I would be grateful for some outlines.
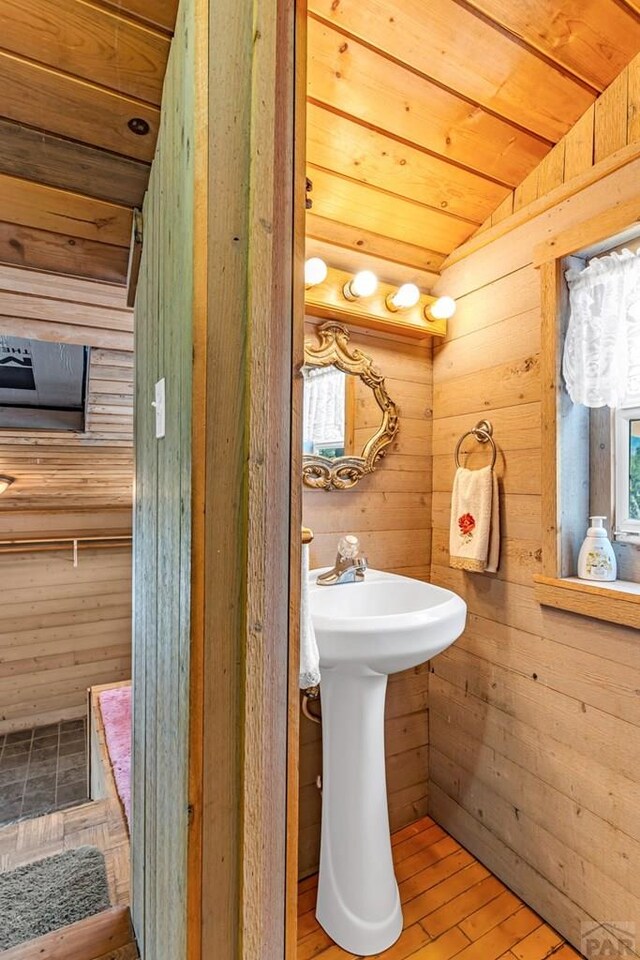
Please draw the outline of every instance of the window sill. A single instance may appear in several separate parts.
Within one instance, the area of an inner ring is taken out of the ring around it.
[[[536,600],[543,605],[549,606],[606,621],[629,626],[640,629],[640,583],[619,580],[608,583],[589,582],[575,578],[553,578],[540,575],[534,576]]]

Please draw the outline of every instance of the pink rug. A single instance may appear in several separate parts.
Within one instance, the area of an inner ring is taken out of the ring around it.
[[[130,824],[131,780],[131,686],[123,686],[104,691],[98,695],[104,726],[107,747],[110,757],[117,790],[123,805],[128,824]]]

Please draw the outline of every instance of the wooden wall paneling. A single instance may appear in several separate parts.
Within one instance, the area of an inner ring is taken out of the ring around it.
[[[17,434],[6,430],[0,431],[0,466],[16,480],[0,502],[0,514],[16,509],[68,507],[107,507],[130,504],[132,485],[133,397],[133,314],[126,307],[124,288],[67,277],[53,277],[45,273],[0,265],[0,331],[9,335],[98,347],[91,352],[86,429],[83,433],[53,433],[44,431]]]
[[[624,69],[595,103],[594,128],[594,164],[627,145],[628,101],[628,70]]]
[[[303,488],[303,520],[315,533],[311,549],[311,566],[332,565],[339,538],[346,533],[356,533],[372,567],[427,579],[431,554],[431,460],[432,361],[430,344],[408,344],[354,329],[351,342],[373,357],[384,376],[390,396],[399,405],[400,423],[398,437],[376,471],[351,490],[328,493]],[[387,770],[390,818],[395,830],[423,815],[426,805],[428,719],[425,703],[427,683],[426,666],[390,678],[386,715]],[[299,866],[301,877],[317,870],[320,832],[320,801],[315,779],[321,774],[321,728],[302,719],[300,742],[300,815]],[[360,424],[371,424],[374,417],[370,403],[361,402],[356,406]],[[357,426],[357,431],[371,433],[372,427]]]
[[[0,721],[0,733],[83,715],[86,708],[86,688],[94,684],[129,679],[131,669],[131,547],[83,550],[74,569],[71,549],[40,553],[14,553],[0,556],[0,565],[4,587],[0,641],[0,697],[3,703]],[[40,521],[34,516],[26,524],[40,527]],[[1,538],[8,534],[0,518]],[[33,529],[19,533],[32,535]]]
[[[299,683],[300,667],[300,605],[291,599],[300,596],[302,555],[300,544],[308,541],[308,531],[302,527],[302,488],[300,480],[302,467],[303,403],[304,325],[304,276],[306,208],[298,201],[293,210],[294,227],[292,312],[293,316],[291,349],[293,370],[291,400],[290,487],[290,617],[289,621],[288,680],[286,850],[285,905],[285,933],[284,960],[297,960],[298,920],[298,898],[300,815],[300,741],[301,707]],[[294,73],[294,140],[293,144],[294,192],[297,198],[304,196],[306,184],[306,156],[308,29],[306,1],[295,6]],[[355,390],[351,390],[352,431],[355,424]],[[302,529],[302,538],[298,537],[298,529]]]
[[[147,202],[145,239],[136,327],[146,346],[138,351],[137,397],[142,411],[160,374],[167,378],[169,409],[180,410],[163,440],[156,443],[149,418],[138,421],[138,465],[143,497],[138,503],[137,603],[143,605],[134,678],[144,671],[146,717],[134,719],[136,756],[142,760],[146,783],[136,787],[134,822],[145,833],[134,856],[135,923],[144,923],[144,952],[156,958],[210,954],[221,957],[283,956],[285,933],[286,818],[288,642],[289,598],[283,588],[290,552],[289,487],[283,479],[290,471],[291,296],[293,196],[293,4],[267,3],[239,12],[236,3],[196,4],[187,0],[181,7],[168,69],[163,124]],[[175,548],[159,559],[147,551],[163,532],[172,536]],[[196,555],[207,572],[191,580],[191,527],[195,530]],[[204,353],[195,367],[196,383],[191,391],[193,328]],[[191,760],[202,750],[201,790],[189,775]],[[234,65],[252,49],[252,70],[238,72]],[[203,683],[191,685],[191,649]],[[163,491],[156,489],[155,474],[165,478]],[[188,641],[190,607],[197,608]],[[198,475],[192,505],[191,471]],[[166,791],[167,776],[173,782],[173,796]]]
[[[569,181],[574,177],[580,175],[594,164],[594,128],[595,106],[591,106],[576,122],[565,136],[565,157],[564,180]]]
[[[432,581],[456,590],[469,604],[468,628],[458,643],[432,662],[429,687],[431,708],[429,808],[432,815],[579,948],[581,922],[606,923],[622,912],[631,919],[640,915],[637,885],[623,855],[635,856],[640,836],[626,800],[640,790],[637,772],[637,710],[631,690],[640,665],[633,629],[539,606],[534,595],[533,580],[545,542],[555,543],[555,518],[541,516],[541,494],[545,484],[562,481],[541,464],[540,441],[531,434],[534,447],[518,450],[514,430],[502,421],[507,447],[500,458],[503,555],[498,575],[466,575],[448,568],[447,537],[453,472],[444,450],[434,458]],[[581,174],[583,187],[568,198],[559,187],[535,201],[536,218],[514,216],[482,234],[482,246],[445,270],[435,290],[457,295],[459,308],[448,329],[447,340],[434,352],[434,438],[446,447],[452,417],[476,422],[479,410],[493,422],[511,410],[514,424],[542,399],[542,444],[556,413],[558,382],[556,364],[527,375],[520,397],[517,386],[524,357],[538,361],[539,344],[557,333],[560,269],[550,263],[535,271],[531,266],[538,245],[570,228],[580,235],[579,223],[600,212],[637,201],[637,172],[632,161],[629,167],[611,163],[603,180]],[[520,301],[513,310],[510,298],[519,290]],[[615,799],[621,789],[626,797],[620,806]],[[488,344],[492,332],[500,354]],[[505,370],[507,384],[494,384]]]

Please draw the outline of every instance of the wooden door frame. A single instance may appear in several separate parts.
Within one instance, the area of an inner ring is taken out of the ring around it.
[[[192,653],[190,756],[190,828],[188,854],[188,957],[192,960],[288,960],[295,956],[296,934],[298,758],[298,638],[301,504],[300,491],[300,405],[303,352],[304,133],[305,0],[197,0],[198,50],[209,66],[197,89],[204,122],[196,133],[198,183],[194,230],[196,265],[194,283]]]

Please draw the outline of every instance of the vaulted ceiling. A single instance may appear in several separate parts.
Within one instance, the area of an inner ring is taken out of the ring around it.
[[[123,283],[126,277],[131,231],[131,210],[142,203],[157,135],[162,87],[178,0],[1,0],[0,11],[0,262]]]
[[[307,222],[310,251],[323,253],[334,243],[344,251],[364,251],[427,271],[438,271],[448,253],[469,237],[551,149],[640,50],[640,0],[394,0],[309,0],[308,45],[308,175],[313,183],[313,207]]]
[[[640,49],[640,0],[308,0],[308,172],[313,184],[313,208],[308,218],[309,243],[321,252],[329,242],[346,255],[361,252],[427,272],[438,270],[448,253],[470,236],[549,151]],[[1,0],[0,19],[0,262],[121,283],[126,279],[132,208],[141,204],[157,137],[162,84],[179,0]]]

